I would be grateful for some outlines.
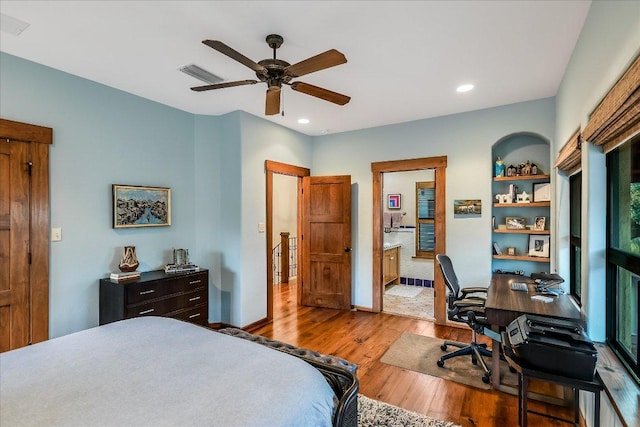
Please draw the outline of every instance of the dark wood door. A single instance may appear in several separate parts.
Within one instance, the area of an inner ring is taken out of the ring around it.
[[[351,176],[325,176],[323,177],[303,177],[302,185],[302,305],[341,309],[351,309]]]
[[[0,259],[2,263],[0,270],[0,352],[24,346],[29,343],[29,192],[29,144],[1,141],[0,146]]]
[[[47,340],[49,335],[49,159],[48,148],[53,138],[53,130],[46,127],[0,119],[0,352]]]

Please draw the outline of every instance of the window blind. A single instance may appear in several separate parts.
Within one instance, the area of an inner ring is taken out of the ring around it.
[[[578,128],[561,149],[555,164],[558,169],[567,173],[567,175],[572,175],[581,170],[581,152],[582,138],[580,132]]]

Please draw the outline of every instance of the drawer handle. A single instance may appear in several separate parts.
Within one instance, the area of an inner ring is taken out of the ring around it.
[[[194,297],[189,299],[190,302],[196,301],[200,299],[201,298],[199,295],[198,297]]]
[[[146,290],[148,291],[143,291],[139,292],[140,295],[144,295],[153,293],[156,291],[154,290]]]
[[[139,312],[139,315],[142,315],[151,313],[155,311],[154,309],[147,309],[149,310],[145,310],[141,312]]]
[[[195,284],[197,284],[201,282],[201,280],[193,280],[195,281],[190,281],[189,283],[190,285]]]
[[[200,313],[195,313],[197,314],[190,315],[189,318],[190,319],[192,319],[200,316]]]

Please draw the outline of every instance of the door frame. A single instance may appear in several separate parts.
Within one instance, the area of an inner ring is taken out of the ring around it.
[[[435,254],[446,253],[446,176],[447,156],[434,157],[378,162],[372,162],[371,167],[373,179],[373,218],[372,231],[373,241],[372,312],[381,312],[383,299],[384,289],[382,273],[383,268],[383,231],[382,222],[383,200],[383,174],[387,172],[398,172],[431,169],[435,170],[436,193],[435,244]],[[441,270],[434,267],[434,312],[436,324],[443,325],[447,323],[445,298],[446,292]]]
[[[30,271],[30,287],[29,292],[30,308],[29,343],[35,343],[48,340],[49,334],[49,220],[50,212],[49,189],[49,146],[53,141],[53,129],[46,127],[13,121],[0,118],[0,143],[9,143],[13,142],[30,143],[31,171],[29,220],[30,224],[30,252],[31,256]]]
[[[302,185],[302,177],[310,176],[310,169],[269,160],[265,160],[266,184],[266,243],[267,263],[266,267],[267,271],[267,322],[272,322],[273,318],[273,273],[272,269],[273,261],[273,256],[272,252],[273,246],[272,230],[273,226],[273,175],[274,173],[292,176],[297,178],[297,236],[301,236],[301,223],[300,218],[302,206],[302,201],[300,196]],[[298,262],[298,275],[301,276],[302,272],[302,264]],[[298,291],[297,299],[299,304],[301,297],[300,287],[297,287]],[[300,259],[301,253],[299,248],[298,252],[298,260]]]

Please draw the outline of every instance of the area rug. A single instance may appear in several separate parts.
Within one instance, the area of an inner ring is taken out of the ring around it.
[[[409,427],[461,427],[453,423],[439,420],[424,415],[406,410],[399,407],[375,400],[362,395],[358,395],[358,427]]]
[[[403,333],[399,339],[393,344],[380,360],[384,363],[471,386],[482,389],[489,390],[491,386],[482,382],[483,371],[481,365],[472,365],[470,356],[455,357],[446,361],[444,367],[438,367],[436,363],[441,356],[449,352],[455,351],[457,347],[449,346],[447,351],[442,351],[440,347],[444,340],[410,333]],[[509,371],[508,366],[505,362],[500,362],[501,383],[517,387],[517,376]],[[491,358],[485,358],[486,365],[491,366]]]
[[[413,298],[419,295],[425,288],[421,287],[404,285],[396,285],[391,287],[385,291],[385,296],[392,295],[410,298]]]

